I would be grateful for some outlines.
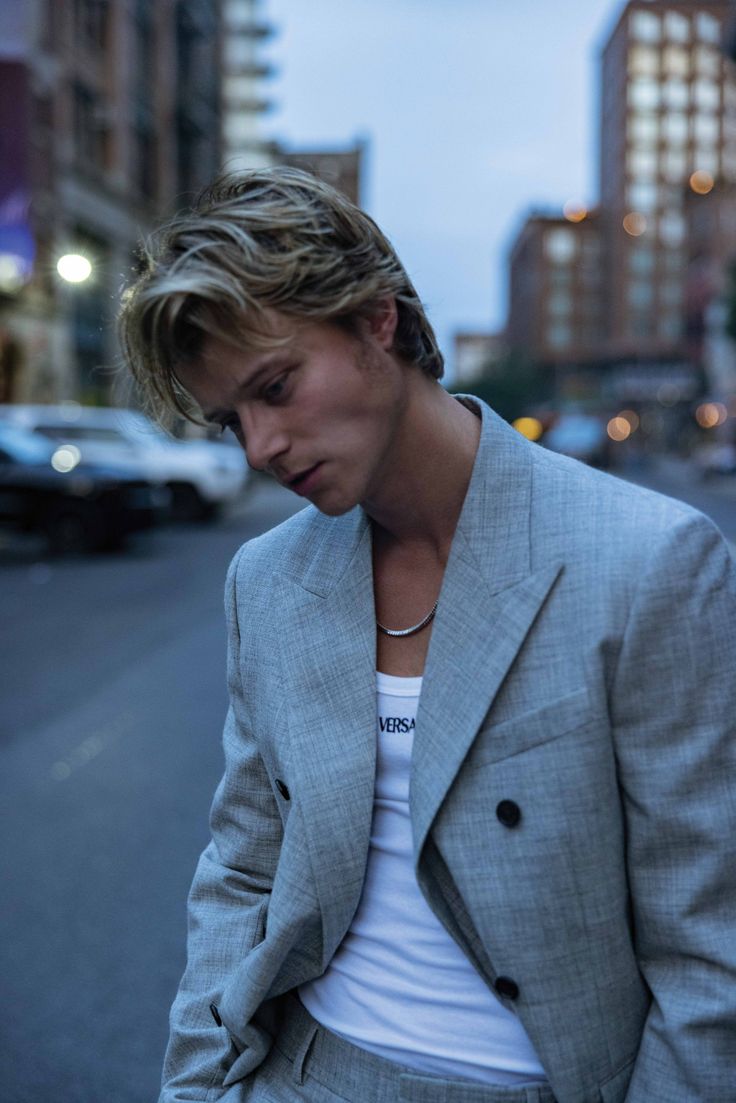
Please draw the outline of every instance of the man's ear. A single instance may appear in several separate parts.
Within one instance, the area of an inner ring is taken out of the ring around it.
[[[398,314],[395,299],[391,296],[386,296],[378,301],[372,308],[366,320],[368,334],[373,337],[384,350],[389,351],[393,346],[398,321]]]

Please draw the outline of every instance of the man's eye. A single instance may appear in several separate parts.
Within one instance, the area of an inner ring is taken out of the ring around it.
[[[286,377],[284,376],[275,380],[265,387],[263,392],[264,398],[268,401],[274,401],[284,396],[286,385]]]

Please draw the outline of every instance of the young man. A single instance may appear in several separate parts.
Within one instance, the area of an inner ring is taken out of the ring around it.
[[[212,841],[201,857],[190,895],[189,961],[173,1009],[161,1101],[440,1101],[447,1103],[724,1103],[736,1085],[736,882],[735,573],[724,540],[708,519],[682,505],[530,445],[477,399],[452,397],[438,384],[443,362],[421,304],[390,244],[370,219],[332,189],[297,171],[274,168],[220,181],[154,242],[147,270],[126,298],[122,333],[132,371],[154,402],[234,429],[249,459],[313,505],[239,550],[227,580],[230,708],[224,734],[226,767],[212,807]]]

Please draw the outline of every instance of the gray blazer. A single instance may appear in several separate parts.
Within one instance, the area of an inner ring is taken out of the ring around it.
[[[721,1103],[736,1098],[736,677],[736,573],[724,540],[707,518],[685,506],[529,444],[484,405],[482,438],[443,582],[417,717],[410,795],[417,879],[430,906],[501,1000],[519,1014],[561,1103]],[[371,827],[375,758],[375,633],[370,526],[361,509],[330,519],[310,507],[239,550],[227,580],[230,707],[224,734],[226,768],[211,809],[212,840],[200,859],[190,895],[188,965],[173,1007],[161,1100],[243,1100],[247,1076],[265,1056],[278,1020],[279,996],[323,972],[347,931],[361,894]]]

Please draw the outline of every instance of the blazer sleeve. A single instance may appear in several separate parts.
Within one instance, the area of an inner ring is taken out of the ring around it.
[[[675,1100],[721,1103],[736,1086],[736,679],[736,570],[723,537],[710,521],[690,510],[661,539],[639,583],[623,639],[610,701],[625,813],[627,854],[636,954],[653,998],[626,1100],[630,1103],[671,1103]]]
[[[187,965],[170,1013],[170,1036],[164,1063],[160,1103],[222,1098],[222,1079],[236,1055],[225,1030],[215,1023],[209,1004],[218,1004],[225,983],[245,955],[263,938],[270,892],[282,837],[281,820],[262,759],[248,724],[240,670],[241,641],[238,620],[237,574],[245,545],[232,561],[226,581],[226,614],[228,633],[227,663],[229,707],[223,733],[225,772],[215,794],[210,816],[211,840],[199,859],[188,900]]]

